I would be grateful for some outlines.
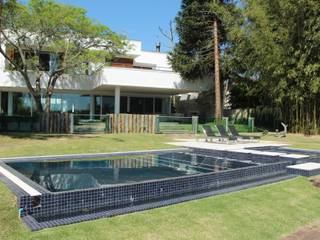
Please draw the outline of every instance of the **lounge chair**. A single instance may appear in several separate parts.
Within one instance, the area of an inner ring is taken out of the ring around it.
[[[210,138],[211,143],[213,138],[217,138],[217,137],[214,133],[210,125],[202,125],[202,129],[204,134],[205,134],[206,138],[206,141],[207,143]]]
[[[236,129],[234,125],[229,125],[228,128],[232,136],[238,138],[238,139],[247,140],[260,140],[260,137],[258,136],[248,136],[240,135]]]
[[[216,125],[217,128],[220,135],[220,140],[223,141],[237,141],[238,139],[237,137],[231,136],[230,136],[223,125],[217,124],[219,125]]]

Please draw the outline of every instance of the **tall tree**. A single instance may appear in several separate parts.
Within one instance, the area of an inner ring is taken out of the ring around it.
[[[247,82],[246,97],[257,99],[254,103],[257,108],[264,109],[263,112],[276,113],[281,121],[288,123],[291,131],[298,132],[319,132],[320,120],[320,37],[320,2],[316,0],[285,0],[281,1],[269,0],[244,0],[242,11],[242,24],[231,30],[229,39],[232,43],[232,49],[228,53],[231,60],[230,67],[240,81],[242,85]]]
[[[215,118],[217,119],[221,119],[222,117],[222,111],[221,106],[222,108],[221,99],[221,91],[220,72],[220,59],[219,40],[218,20],[219,21],[218,17],[215,14],[213,17],[213,24],[214,52],[214,68],[215,74],[214,72],[215,92]]]
[[[179,37],[179,41],[170,55],[170,59],[173,67],[185,79],[193,81],[197,81],[206,78],[214,79],[215,111],[215,117],[219,120],[222,116],[220,68],[220,53],[219,49],[226,41],[224,29],[224,25],[221,20],[220,16],[229,6],[230,1],[216,0],[183,0],[182,2],[181,9],[176,18],[177,30]]]
[[[93,75],[105,65],[117,54],[123,51],[125,43],[124,39],[120,36],[113,32],[107,27],[88,18],[84,9],[58,3],[51,0],[31,0],[25,5],[13,0],[9,0],[4,3],[1,33],[3,39],[0,48],[0,53],[4,56],[10,67],[11,71],[23,79],[28,89],[34,100],[37,111],[50,111],[51,99],[53,93],[57,82],[66,80],[73,77],[91,80]],[[50,69],[46,69],[41,62],[41,52],[50,52]],[[44,110],[41,102],[41,97],[42,93],[46,97],[46,102]]]

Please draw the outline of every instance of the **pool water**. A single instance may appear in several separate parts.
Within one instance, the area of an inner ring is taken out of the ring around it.
[[[173,152],[169,153],[149,155],[112,157],[105,159],[70,160],[62,161],[28,162],[20,162],[6,163],[11,167],[33,181],[51,192],[60,192],[83,189],[98,188],[124,184],[136,183],[146,181],[176,177],[201,174],[213,172],[224,171],[230,169],[241,168],[256,165],[253,164],[206,156],[193,153],[181,152]]]

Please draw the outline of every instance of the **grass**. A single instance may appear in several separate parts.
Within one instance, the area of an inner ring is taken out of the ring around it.
[[[303,177],[292,180],[233,193],[175,205],[158,209],[125,215],[107,219],[103,219],[34,232],[29,232],[17,217],[17,209],[15,205],[15,197],[0,183],[0,214],[0,239],[49,239],[96,239],[155,239],[159,240],[166,239],[234,239],[238,240],[247,239],[272,240],[289,233],[300,227],[320,218],[320,190],[312,186],[308,180]]]
[[[279,138],[274,136],[274,135],[269,134],[265,136],[264,135],[263,140],[274,141],[285,144],[289,144],[291,148],[292,147],[295,148],[310,149],[314,149],[319,150],[320,148],[320,137],[319,135],[315,136],[305,136],[301,134],[288,134],[287,137],[283,138]]]
[[[43,230],[38,232],[30,232],[17,217],[16,199],[4,185],[0,182],[0,239],[72,239],[148,239],[234,239],[238,240],[251,239],[276,239],[320,218],[320,190],[316,188],[305,178],[300,177],[292,180],[219,196],[193,201],[153,210],[121,216]],[[152,149],[161,148],[171,148],[166,143],[174,138],[166,135],[126,134],[118,135],[92,135],[60,136],[38,135],[14,135],[0,136],[0,157],[35,155],[106,152],[119,151]],[[320,145],[319,137],[307,138],[299,135],[295,136],[290,135],[286,138],[279,141],[292,143],[297,147],[311,147],[319,149]],[[271,136],[266,136],[265,140],[280,140]]]
[[[171,139],[165,135],[139,134],[112,134],[108,135],[104,134],[98,135],[43,135],[39,134],[29,135],[17,134],[19,135],[0,135],[0,157],[28,156],[41,155],[54,155],[84,153],[98,153],[124,151],[139,150],[162,149],[175,147],[165,143]]]

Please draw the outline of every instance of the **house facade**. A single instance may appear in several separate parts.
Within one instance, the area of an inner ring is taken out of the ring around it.
[[[198,91],[207,87],[201,83],[193,84],[183,80],[178,73],[174,72],[170,66],[166,53],[161,53],[159,48],[154,52],[143,51],[141,41],[130,41],[131,47],[126,56],[117,58],[111,65],[103,68],[101,72],[93,76],[79,74],[70,76],[65,76],[58,81],[51,102],[51,110],[54,112],[67,112],[92,116],[97,115],[104,115],[110,113],[154,114],[171,115],[171,98],[175,95]],[[19,74],[9,70],[6,60],[0,55],[0,114],[11,116],[22,115],[30,115],[34,114],[34,105],[23,79]],[[45,52],[40,54],[40,63],[45,70],[50,68],[54,57]]]

